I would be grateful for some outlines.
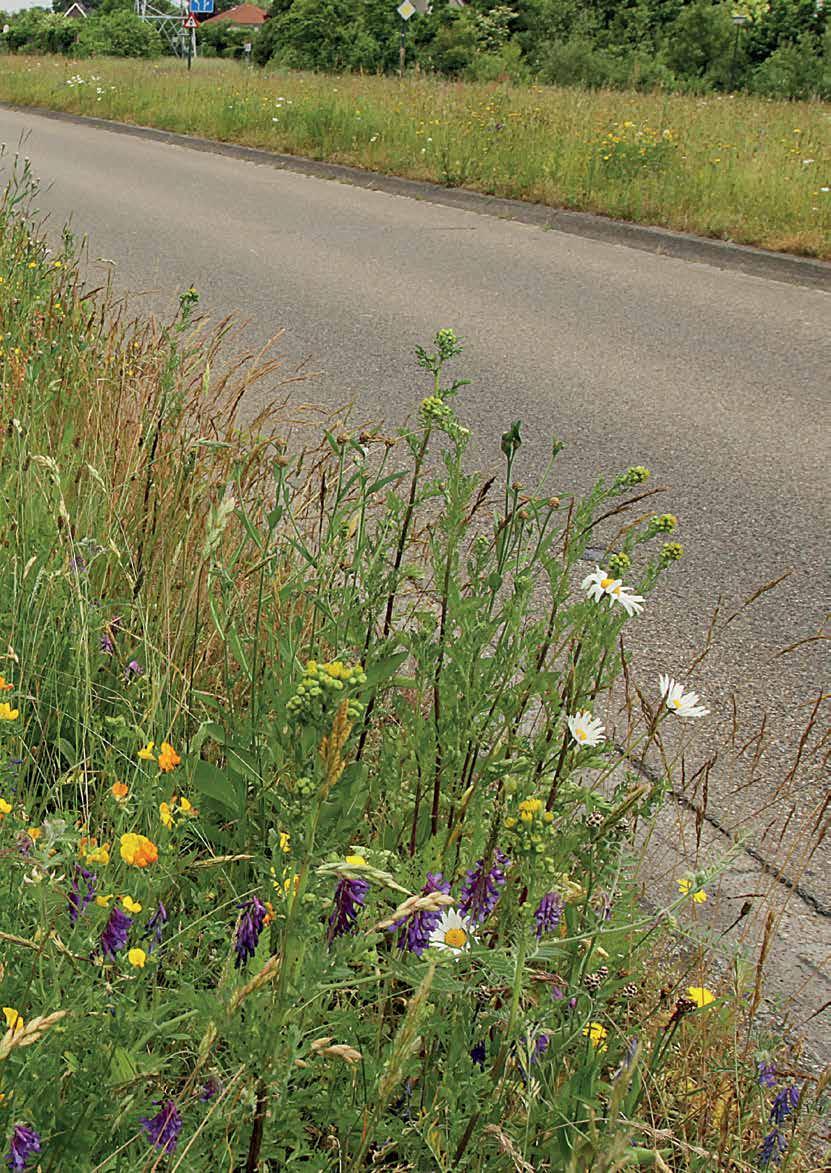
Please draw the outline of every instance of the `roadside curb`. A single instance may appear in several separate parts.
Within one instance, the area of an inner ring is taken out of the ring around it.
[[[219,154],[262,165],[442,205],[636,249],[658,255],[733,270],[749,275],[831,292],[831,263],[693,235],[663,228],[633,224],[590,213],[567,210],[399,177],[345,165],[285,154],[170,131],[31,106],[0,102],[0,107],[210,153]]]

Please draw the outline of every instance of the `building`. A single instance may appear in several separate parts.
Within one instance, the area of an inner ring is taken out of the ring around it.
[[[252,4],[243,3],[200,22],[200,28],[224,22],[237,27],[253,27],[263,25],[267,18],[267,11]]]
[[[64,15],[66,18],[73,19],[83,19],[87,17],[88,12],[84,5],[79,0],[75,0],[70,7],[65,10]]]

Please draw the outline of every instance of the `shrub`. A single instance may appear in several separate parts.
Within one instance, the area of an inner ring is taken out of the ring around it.
[[[147,58],[159,55],[162,50],[162,43],[158,31],[148,23],[141,20],[133,11],[117,11],[110,14],[89,17],[80,24],[75,51],[79,57],[106,56]]]
[[[789,43],[779,47],[760,65],[752,72],[750,84],[753,91],[770,97],[792,99],[804,99],[816,94],[825,97],[831,96],[827,66],[819,51],[819,44],[814,37],[807,35],[801,38],[798,44]]]
[[[681,79],[724,85],[729,84],[735,40],[735,31],[728,6],[699,0],[684,9],[667,30],[663,45],[663,56],[668,67]]]

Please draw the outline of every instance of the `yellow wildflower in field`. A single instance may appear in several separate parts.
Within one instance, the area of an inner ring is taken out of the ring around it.
[[[79,842],[79,853],[87,864],[106,866],[110,860],[110,842],[104,843],[99,846],[96,838],[90,838],[86,836],[82,836]]]
[[[8,814],[12,812],[13,807],[4,799],[0,798],[0,822]]]
[[[688,878],[682,878],[678,880],[678,888],[681,895],[686,895],[690,894],[692,887],[692,880]],[[694,903],[700,904],[706,902],[708,898],[706,891],[700,889],[692,893],[692,899]]]
[[[149,741],[145,747],[138,751],[138,756],[140,760],[156,761],[154,751],[155,742]]]
[[[95,902],[99,907],[108,908],[111,900],[113,899],[113,894],[106,895],[102,894],[95,897]]]
[[[163,772],[171,772],[181,762],[181,758],[169,742],[163,740],[158,759],[159,768]]]
[[[687,991],[688,995],[696,1004],[698,1008],[703,1008],[715,1001],[715,996],[709,989],[702,987],[690,987]]]
[[[146,952],[140,948],[137,947],[129,949],[127,957],[130,964],[135,967],[139,968],[143,968],[146,962],[147,956]]]
[[[24,1020],[17,1010],[11,1007],[3,1006],[3,1014],[5,1018],[8,1030],[12,1031],[15,1035],[21,1032],[24,1028]]]
[[[142,835],[134,833],[126,833],[120,837],[120,857],[129,865],[144,869],[158,860],[158,849],[152,841]]]
[[[584,1036],[588,1037],[593,1046],[601,1051],[606,1051],[606,1045],[605,1041],[608,1033],[602,1024],[596,1022],[592,1022],[583,1028],[582,1032]]]
[[[32,841],[36,841],[42,837],[43,832],[40,827],[33,826],[26,829],[26,833]]]
[[[137,914],[142,911],[142,907],[141,903],[134,901],[128,894],[121,897],[121,904],[127,912]]]
[[[4,702],[0,704],[0,719],[9,721],[17,719],[19,715],[19,709],[12,709],[10,705],[6,702]]]
[[[170,805],[166,802],[162,802],[159,807],[159,813],[160,819],[164,826],[169,830],[174,826],[174,820]]]
[[[350,866],[366,866],[367,862],[363,855],[353,854],[345,857],[345,863]]]
[[[122,802],[128,796],[129,790],[125,783],[118,781],[113,784],[111,788],[111,792],[116,801]]]

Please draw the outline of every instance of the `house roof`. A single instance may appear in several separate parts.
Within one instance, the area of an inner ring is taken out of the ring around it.
[[[226,22],[243,26],[257,26],[265,23],[267,16],[266,10],[260,8],[252,4],[244,3],[223,12],[215,15],[206,20],[201,22],[202,26],[220,22]]]
[[[77,0],[64,12],[64,16],[69,18],[76,17],[81,17],[85,18],[88,14],[85,6]]]

